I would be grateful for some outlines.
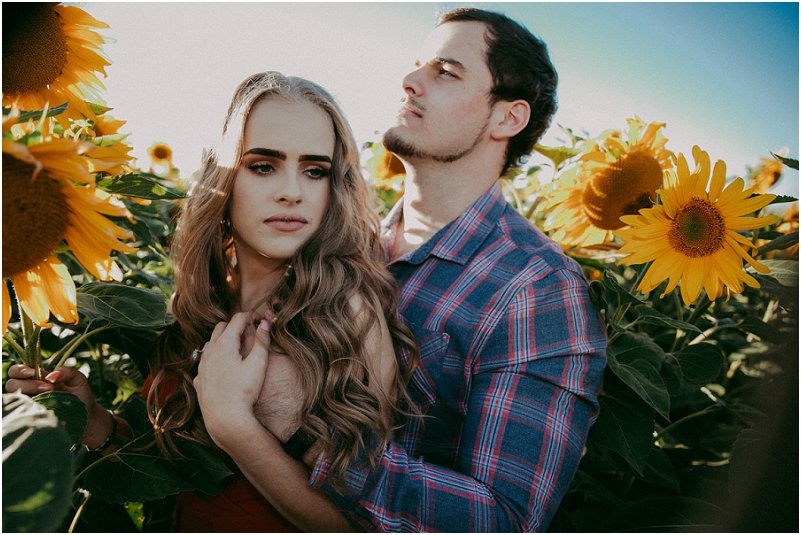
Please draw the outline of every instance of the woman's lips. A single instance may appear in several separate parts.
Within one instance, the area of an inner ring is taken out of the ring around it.
[[[293,215],[276,215],[264,220],[264,223],[274,229],[284,232],[291,232],[299,230],[309,223],[304,217]]]

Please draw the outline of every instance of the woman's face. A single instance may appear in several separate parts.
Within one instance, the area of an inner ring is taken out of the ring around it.
[[[240,267],[274,261],[282,263],[291,257],[319,227],[329,202],[330,180],[335,142],[333,124],[330,118],[322,109],[306,101],[292,101],[277,97],[270,97],[254,104],[245,126],[243,155],[235,175],[230,208],[230,218]]]

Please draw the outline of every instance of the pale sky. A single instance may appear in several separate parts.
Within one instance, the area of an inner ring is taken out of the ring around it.
[[[462,4],[500,11],[519,21],[546,42],[559,76],[559,110],[542,143],[554,146],[561,135],[556,123],[594,135],[610,128],[625,128],[628,116],[667,123],[668,150],[688,154],[695,144],[727,163],[728,174],[741,176],[770,152],[788,146],[790,157],[798,158],[799,106],[798,3],[227,3],[88,3],[76,4],[111,27],[101,32],[113,41],[103,47],[113,64],[107,69],[105,97],[114,117],[128,122],[121,131],[128,132],[141,167],[148,168],[147,148],[156,141],[166,142],[174,149],[174,161],[186,178],[198,168],[202,149],[215,139],[235,86],[249,74],[271,69],[312,79],[330,90],[342,104],[359,143],[376,140],[392,123],[402,95],[401,80],[411,67],[439,12]],[[774,192],[798,197],[798,172],[788,171]]]

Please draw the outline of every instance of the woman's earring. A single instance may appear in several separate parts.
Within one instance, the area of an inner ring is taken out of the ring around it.
[[[283,275],[284,278],[288,277],[291,274],[293,267],[292,263],[288,264]]]

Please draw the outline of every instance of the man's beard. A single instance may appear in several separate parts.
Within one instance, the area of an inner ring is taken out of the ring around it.
[[[481,129],[474,139],[470,146],[460,151],[456,152],[441,154],[432,153],[415,146],[410,142],[401,138],[394,128],[391,128],[384,133],[382,141],[386,149],[400,157],[423,159],[427,159],[443,163],[450,163],[458,160],[472,152],[482,139],[488,128],[489,120],[489,115]]]

